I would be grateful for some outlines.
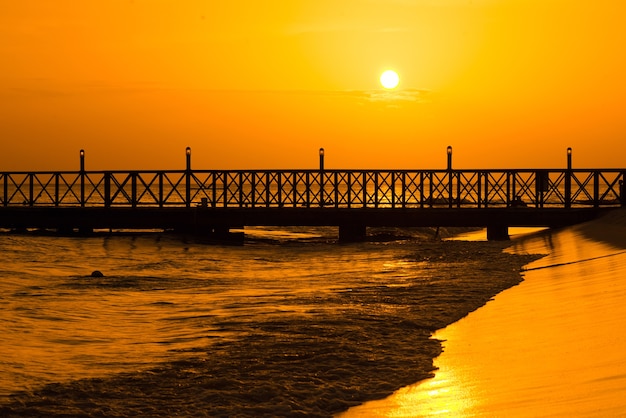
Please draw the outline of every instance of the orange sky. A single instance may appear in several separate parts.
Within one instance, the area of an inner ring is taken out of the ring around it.
[[[580,2],[557,0],[234,0],[226,2],[203,0],[89,0],[0,0],[0,170],[77,170],[79,149],[86,149],[86,169],[183,169],[186,145],[192,147],[194,168],[316,168],[318,147],[326,148],[326,168],[445,168],[447,145],[453,145],[455,168],[525,168],[565,166],[566,147],[572,146],[574,167],[625,167],[626,105],[625,5],[615,0]],[[381,71],[391,68],[400,73],[400,87],[385,92],[377,82]]]

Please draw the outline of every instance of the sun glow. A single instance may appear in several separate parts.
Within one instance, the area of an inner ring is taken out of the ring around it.
[[[391,70],[386,70],[388,71],[383,72],[380,77],[380,82],[383,87],[387,89],[392,89],[396,87],[398,85],[399,81],[399,77],[397,73],[395,71]]]

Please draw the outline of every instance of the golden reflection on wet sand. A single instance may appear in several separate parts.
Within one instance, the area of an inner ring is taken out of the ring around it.
[[[626,242],[626,224],[622,211],[616,223],[601,221],[537,235],[513,241],[511,251],[523,253],[547,253],[551,254],[528,265],[523,283],[500,294],[486,306],[435,334],[434,338],[445,340],[443,353],[434,363],[439,368],[434,378],[400,390],[387,399],[371,402],[352,409],[342,417],[409,417],[432,416],[488,417],[569,416],[618,416],[626,409],[626,335],[624,329],[626,314],[626,255],[623,244],[613,239],[613,245],[590,240],[589,236],[599,237],[605,233]]]

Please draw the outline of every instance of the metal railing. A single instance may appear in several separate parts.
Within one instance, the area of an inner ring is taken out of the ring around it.
[[[436,207],[475,208],[524,206],[533,208],[554,207],[600,207],[625,205],[624,184],[626,170],[610,169],[597,170],[531,169],[514,170],[223,170],[119,171],[36,172],[0,172],[0,206],[42,206],[65,207],[70,206],[131,207],[204,206],[212,208],[297,207],[359,208],[413,208]]]
[[[16,172],[0,172],[0,207],[17,206],[42,207],[180,207],[237,208],[274,207],[375,208],[417,208],[434,207],[463,208],[518,207],[542,208],[547,207],[599,207],[626,206],[626,194],[624,184],[626,169],[572,169],[570,147],[567,151],[567,169],[464,170],[452,169],[452,147],[447,147],[447,170],[325,170],[324,165],[324,149],[320,149],[320,166],[318,170],[191,170],[191,148],[186,148],[186,168],[182,170],[85,171],[84,150],[80,151],[80,171]]]

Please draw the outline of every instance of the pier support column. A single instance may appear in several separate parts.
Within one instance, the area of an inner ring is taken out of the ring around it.
[[[233,244],[238,244],[242,245],[244,242],[244,238],[245,236],[243,232],[234,232],[230,230],[234,228],[239,229],[243,229],[243,227],[237,227],[219,226],[213,228],[212,232],[209,236],[210,239],[215,240],[219,242]]]
[[[93,235],[94,231],[95,230],[91,227],[82,226],[78,228],[78,234],[86,236]]]
[[[339,242],[355,242],[364,241],[366,238],[366,226],[358,224],[356,225],[350,224],[352,225],[339,225]]]
[[[228,238],[230,235],[230,227],[226,226],[216,226],[210,229],[210,236],[214,238]]]
[[[510,239],[508,232],[508,226],[504,225],[491,225],[487,227],[487,241],[505,241]]]
[[[243,244],[244,240],[244,232],[234,232],[230,229],[244,229],[240,226],[210,225],[204,225],[200,226],[196,225],[192,227],[181,227],[173,229],[175,233],[193,237],[202,240],[208,240],[209,242]]]

